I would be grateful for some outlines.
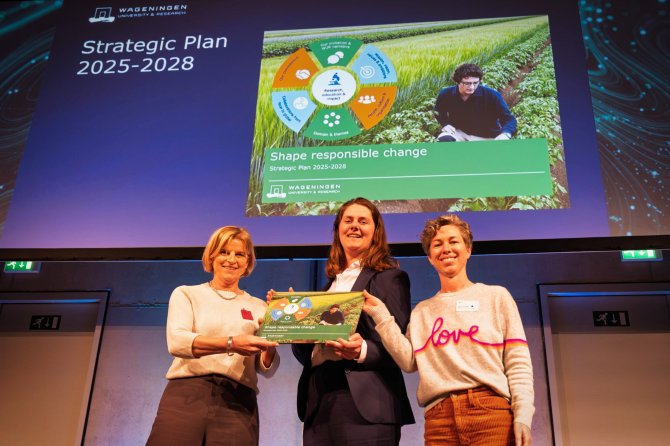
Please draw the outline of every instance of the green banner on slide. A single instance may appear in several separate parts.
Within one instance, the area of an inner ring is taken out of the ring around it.
[[[546,139],[521,139],[517,140],[391,144],[351,146],[274,148],[266,149],[263,179],[262,203],[275,203],[343,201],[358,196],[379,200],[461,198],[484,197],[550,195],[553,190]]]

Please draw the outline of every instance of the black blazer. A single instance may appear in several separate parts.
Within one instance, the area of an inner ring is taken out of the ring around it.
[[[374,327],[374,321],[363,312],[356,330],[367,342],[367,354],[364,362],[360,364],[352,360],[328,361],[320,367],[332,367],[333,373],[340,373],[344,371],[356,408],[365,419],[372,423],[399,424],[411,424],[415,422],[408,398],[402,373],[382,344],[381,339]],[[409,320],[411,308],[410,297],[410,283],[407,273],[399,269],[395,268],[379,272],[367,269],[362,270],[351,291],[366,290],[384,302],[404,333]],[[307,393],[311,369],[311,356],[314,344],[292,344],[293,354],[304,366],[299,380],[297,398],[298,414],[301,421],[305,421],[306,417],[312,414],[316,407],[307,407]]]

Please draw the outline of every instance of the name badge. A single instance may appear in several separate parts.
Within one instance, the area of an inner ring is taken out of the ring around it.
[[[461,300],[460,300],[456,302],[456,311],[459,312],[475,312],[479,310],[479,301]]]

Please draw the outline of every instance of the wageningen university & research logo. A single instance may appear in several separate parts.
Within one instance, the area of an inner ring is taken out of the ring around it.
[[[270,192],[266,193],[266,198],[278,198],[282,199],[287,197],[289,195],[304,195],[327,194],[337,194],[341,193],[341,185],[334,183],[328,183],[324,184],[291,184],[287,186],[288,191],[285,190],[283,185],[270,185]]]
[[[149,17],[156,17],[182,15],[186,15],[188,5],[184,4],[172,4],[174,5],[144,6],[137,6],[119,7],[115,15],[112,7],[99,7],[95,9],[93,16],[87,20],[91,23],[111,23],[118,19]]]

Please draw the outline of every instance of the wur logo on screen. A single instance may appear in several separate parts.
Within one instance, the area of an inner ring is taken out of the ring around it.
[[[173,4],[171,5],[153,5],[137,6],[119,7],[116,16],[112,16],[112,7],[100,7],[96,8],[93,16],[88,19],[90,23],[96,23],[100,22],[109,23],[113,22],[118,19],[133,19],[149,17],[163,17],[187,15],[188,4]]]
[[[114,22],[115,18],[112,14],[112,7],[100,7],[95,9],[94,15],[88,19],[90,23],[105,22],[109,23]]]
[[[269,198],[285,198],[287,194],[284,192],[283,187],[282,185],[271,185],[270,187],[271,191],[265,195]]]

